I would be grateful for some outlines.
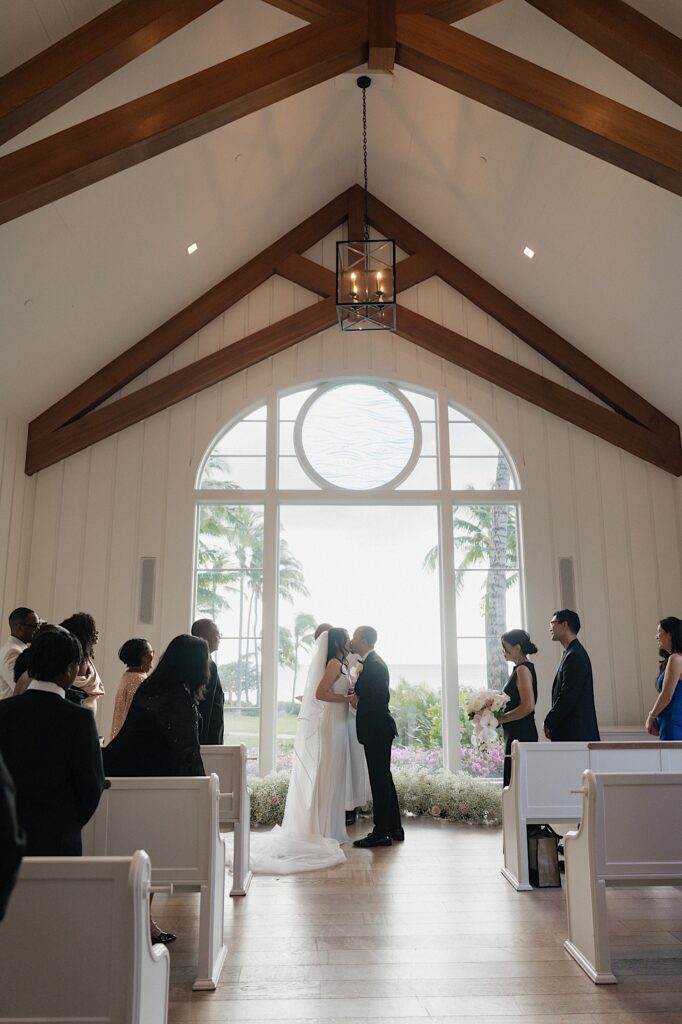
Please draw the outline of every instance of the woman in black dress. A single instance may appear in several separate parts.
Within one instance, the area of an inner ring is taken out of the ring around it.
[[[205,640],[188,635],[179,635],[171,641],[154,671],[144,680],[135,693],[129,710],[121,729],[102,752],[106,776],[205,776],[199,745],[197,705],[203,698],[209,676],[208,647]]]
[[[537,680],[534,666],[526,657],[537,652],[537,648],[532,642],[528,633],[519,629],[509,631],[502,635],[501,642],[505,658],[515,666],[503,691],[510,698],[504,715],[500,718],[505,740],[505,755],[503,781],[503,786],[508,786],[511,778],[511,745],[513,740],[537,742],[538,736],[535,720],[534,711],[537,698]]]

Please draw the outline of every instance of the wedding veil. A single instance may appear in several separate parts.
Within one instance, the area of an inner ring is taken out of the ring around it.
[[[321,748],[321,728],[325,705],[314,696],[326,668],[328,645],[328,633],[324,632],[318,639],[314,648],[300,710],[294,746],[293,762],[282,826],[275,826],[270,833],[251,833],[251,868],[255,873],[284,874],[327,868],[345,862],[345,855],[337,841],[320,834],[316,800],[316,786],[323,752]]]

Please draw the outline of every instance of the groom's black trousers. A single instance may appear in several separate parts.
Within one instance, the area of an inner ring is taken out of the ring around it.
[[[401,821],[398,800],[391,773],[391,748],[394,737],[390,736],[385,739],[375,740],[364,745],[373,802],[374,834],[384,836],[401,827]]]

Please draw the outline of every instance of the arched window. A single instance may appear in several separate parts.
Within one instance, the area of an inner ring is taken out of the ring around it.
[[[506,629],[524,625],[519,534],[519,482],[510,457],[490,431],[444,397],[383,380],[339,379],[272,396],[231,424],[210,447],[198,474],[194,614],[216,619],[222,638],[217,658],[226,698],[226,735],[257,752],[261,772],[288,764],[315,625],[322,620],[351,629],[360,624],[373,624],[379,631],[379,649],[391,668],[392,708],[400,729],[395,760],[431,767],[448,766],[491,776],[501,775],[501,751],[478,756],[470,748],[470,730],[460,704],[467,689],[502,688],[508,676],[499,637]]]

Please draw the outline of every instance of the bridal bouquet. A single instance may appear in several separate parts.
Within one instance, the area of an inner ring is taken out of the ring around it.
[[[470,695],[466,703],[465,709],[469,719],[473,720],[472,745],[479,747],[485,747],[497,740],[497,732],[498,720],[504,712],[505,707],[509,700],[507,694],[486,690],[482,690]]]

